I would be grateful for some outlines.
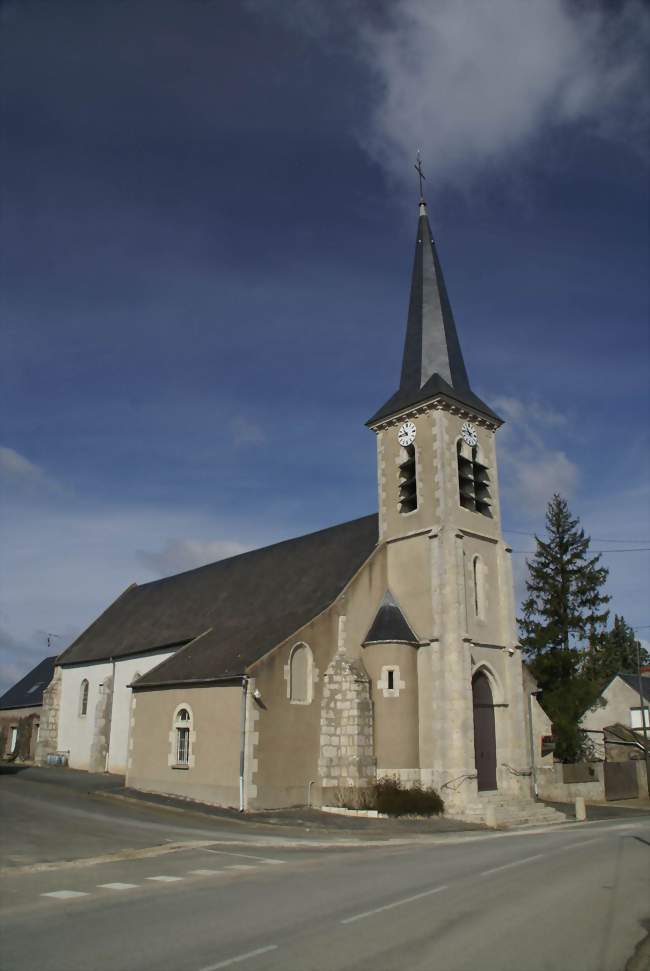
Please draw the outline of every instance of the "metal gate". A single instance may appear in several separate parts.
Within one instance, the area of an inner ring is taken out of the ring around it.
[[[604,762],[605,796],[607,800],[618,800],[638,798],[638,782],[635,762],[631,760],[623,762]]]

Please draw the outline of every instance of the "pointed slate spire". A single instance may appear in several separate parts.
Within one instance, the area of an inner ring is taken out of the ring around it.
[[[387,589],[374,620],[363,643],[365,645],[388,642],[395,643],[406,643],[419,644],[418,639],[412,630],[391,592]]]
[[[369,424],[419,402],[441,395],[455,400],[497,421],[498,417],[471,389],[446,288],[442,269],[431,231],[425,201],[421,196],[419,206],[419,215],[400,385],[398,390],[370,420]]]

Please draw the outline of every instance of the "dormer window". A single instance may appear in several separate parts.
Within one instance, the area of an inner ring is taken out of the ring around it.
[[[416,464],[416,455],[414,443],[401,448],[400,463],[398,469],[399,483],[399,505],[400,513],[404,514],[409,513],[417,509],[418,502],[417,497]]]
[[[480,513],[488,517],[492,518],[489,469],[482,457],[481,450],[479,445],[470,446],[465,440],[459,439],[457,446],[457,453],[459,492],[460,503],[463,508]]]

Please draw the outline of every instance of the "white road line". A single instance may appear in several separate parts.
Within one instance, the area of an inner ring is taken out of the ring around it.
[[[447,885],[444,885],[391,903],[353,916],[345,919],[341,920],[341,924],[350,924],[366,917],[374,915],[421,899],[448,889]]]
[[[166,882],[173,882],[180,881],[183,879],[182,877],[165,875],[160,875],[158,876],[146,877],[146,879],[151,881]]]
[[[228,865],[223,868],[226,870],[253,870],[257,868],[253,865],[247,864],[237,864],[235,865]]]
[[[532,856],[518,860],[493,868],[481,872],[479,875],[483,877],[488,875],[515,867],[537,860],[544,858],[545,854],[537,854]]]
[[[69,899],[89,895],[88,893],[84,892],[65,890],[60,890],[62,891],[49,892],[41,894],[43,896],[59,899]]]
[[[217,971],[248,959],[268,952],[277,949],[278,945],[270,945],[265,947],[257,949],[203,968],[199,971]]]
[[[198,869],[189,871],[189,874],[199,876],[206,876],[219,875],[223,873],[223,870],[205,869]]]
[[[242,853],[238,853],[220,850],[216,850],[211,848],[206,848],[207,852],[216,853],[214,854],[233,856],[255,860],[262,863],[271,864],[281,864],[285,862],[284,860],[270,858],[266,858]]]
[[[113,890],[121,891],[130,889],[137,888],[137,884],[116,882],[114,883],[110,883],[99,885],[97,884],[98,888],[103,888]]]
[[[566,850],[576,849],[585,846],[598,842],[605,842],[605,836],[596,838],[585,840],[568,845],[557,849],[552,853],[560,853]]]

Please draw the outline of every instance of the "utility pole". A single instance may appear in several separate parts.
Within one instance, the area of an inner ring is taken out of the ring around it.
[[[644,742],[644,751],[647,781],[648,794],[650,797],[650,754],[648,750],[648,720],[646,716],[646,709],[650,713],[650,705],[646,702],[643,689],[643,678],[641,670],[640,646],[640,640],[637,639],[636,643],[637,651],[637,665],[638,687],[640,703],[641,720]]]

